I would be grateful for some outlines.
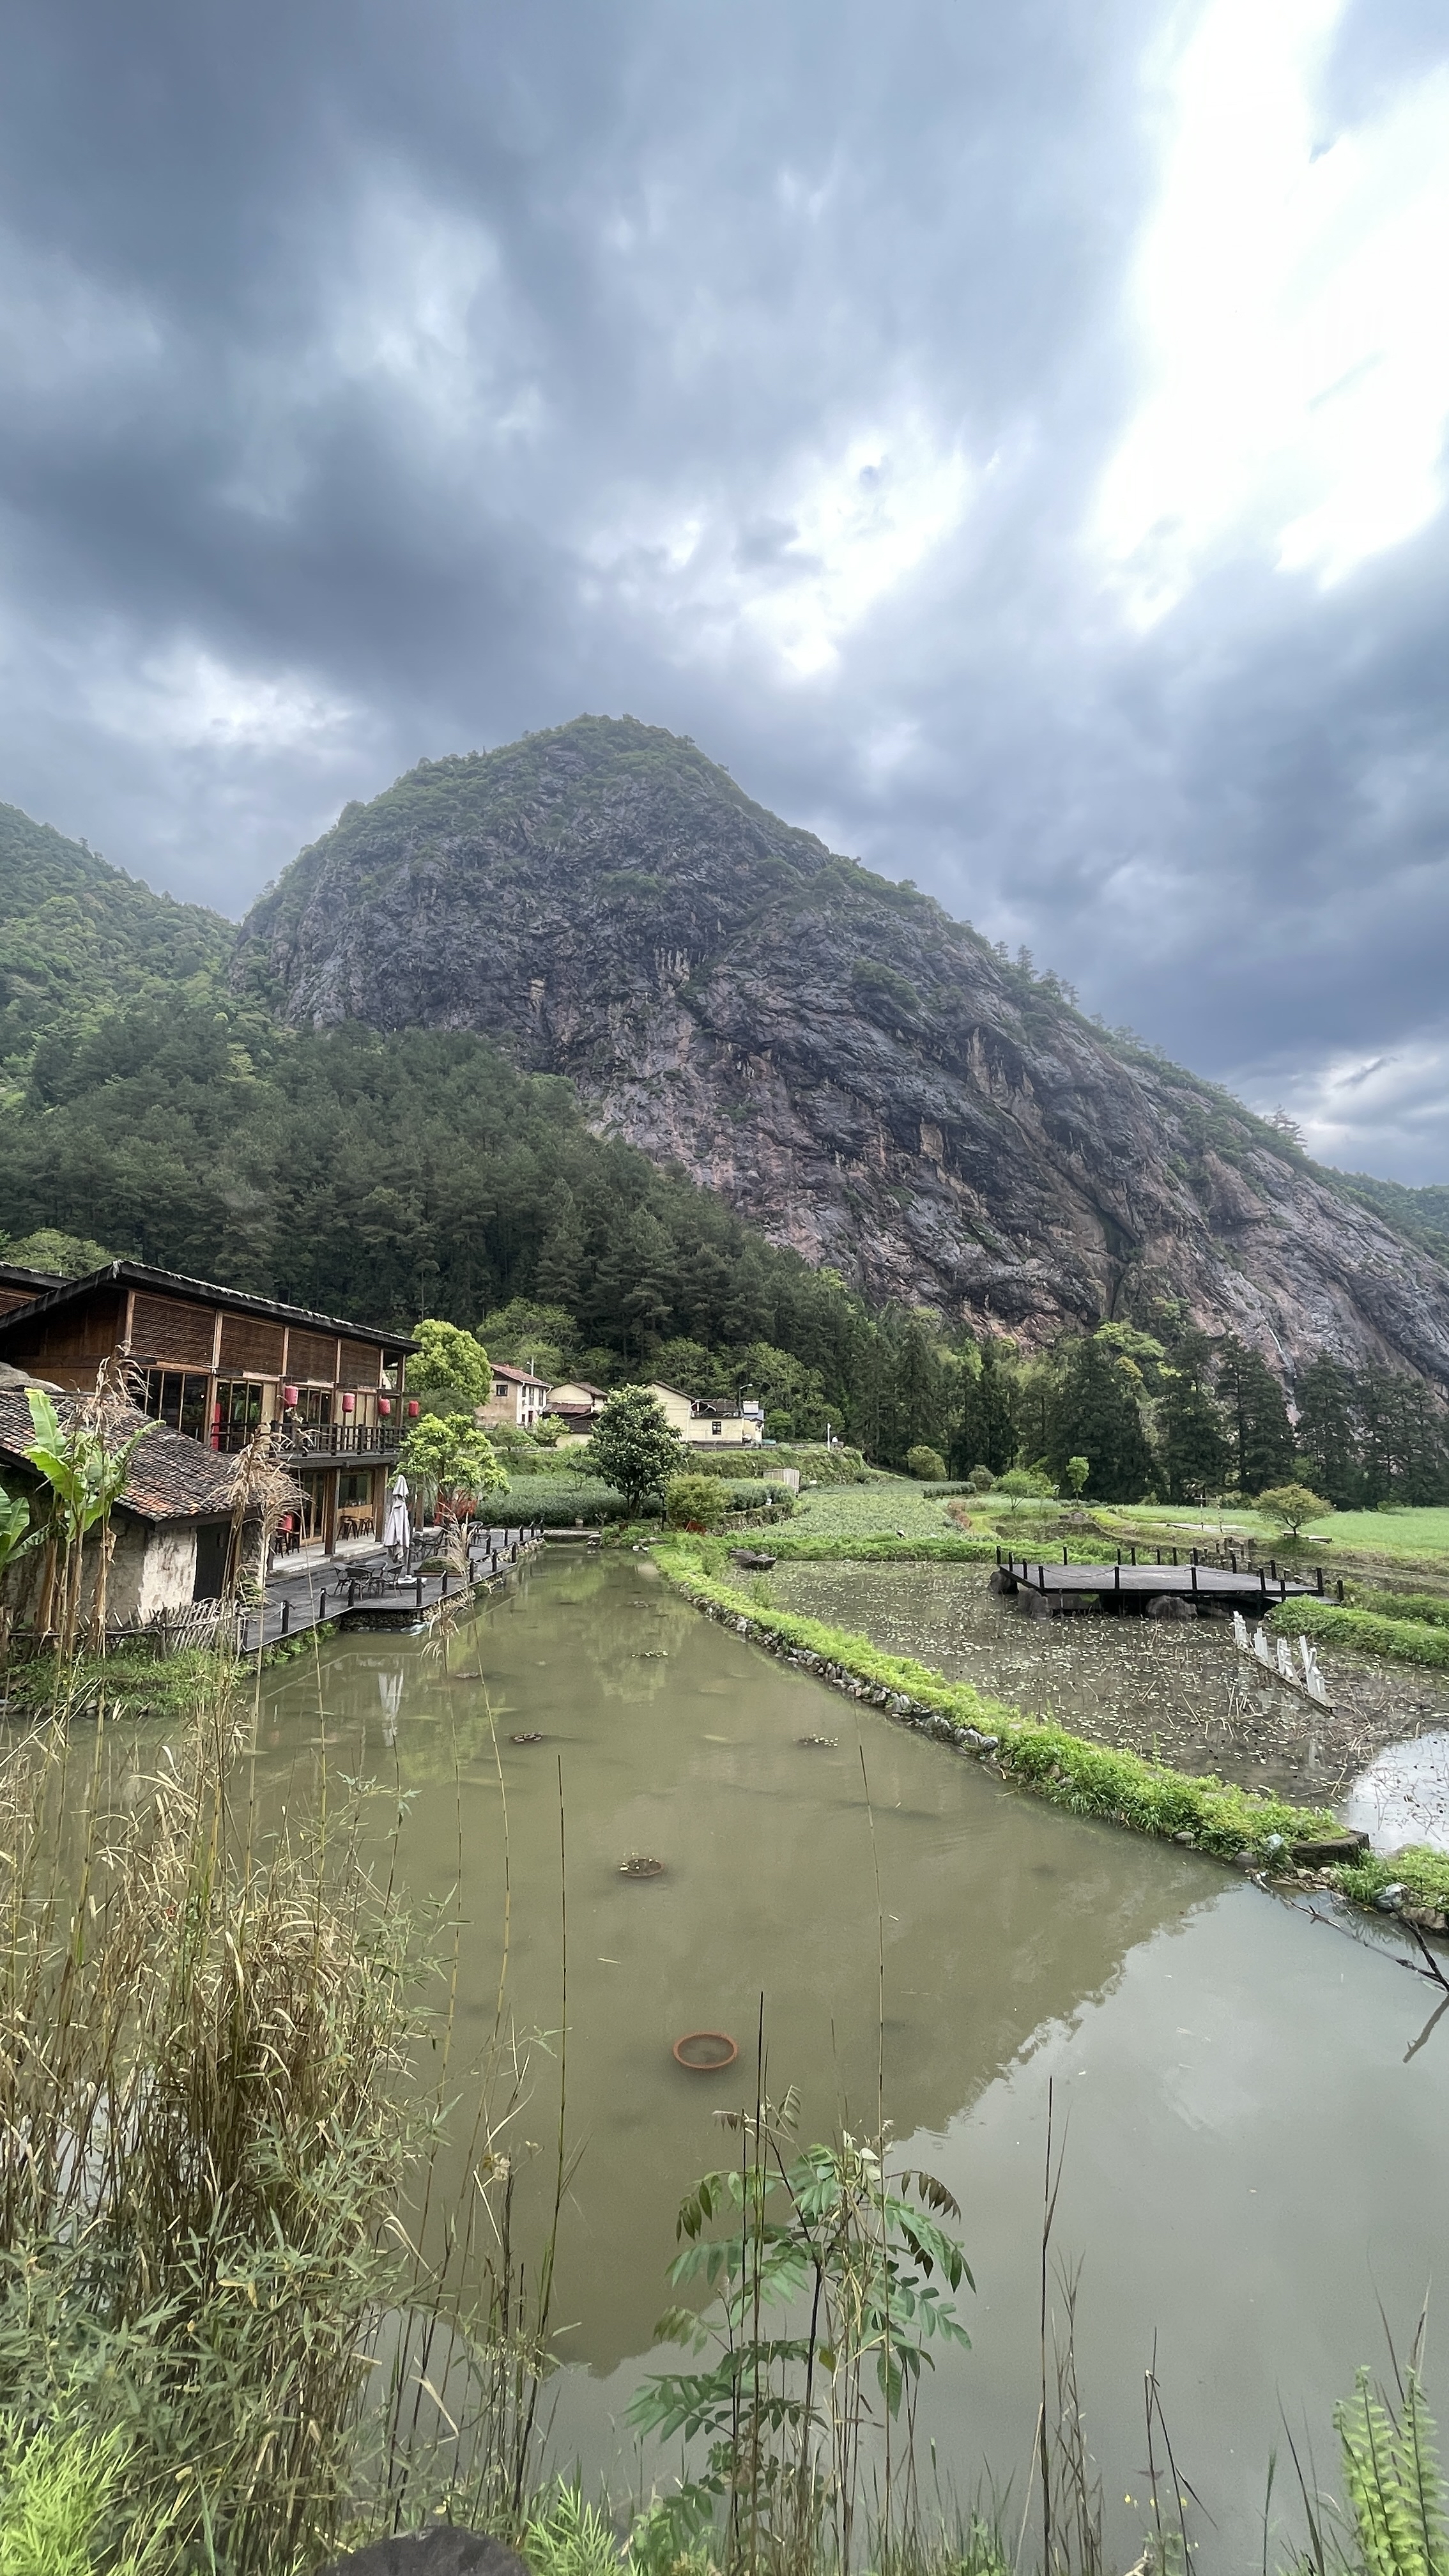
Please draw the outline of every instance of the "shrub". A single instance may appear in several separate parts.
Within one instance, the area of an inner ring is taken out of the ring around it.
[[[1432,1668],[1449,1667],[1449,1631],[1444,1626],[1423,1621],[1384,1617],[1368,1611],[1300,1597],[1278,1604],[1270,1615],[1271,1625],[1291,1635],[1303,1634],[1326,1643],[1346,1645]]]
[[[1330,1515],[1334,1506],[1303,1485],[1291,1483],[1267,1489],[1258,1495],[1255,1507],[1260,1515],[1293,1539],[1297,1538],[1303,1525]]]
[[[712,1476],[687,1473],[671,1478],[666,1489],[666,1517],[672,1527],[708,1530],[717,1526],[729,1504],[721,1480]]]
[[[623,1494],[597,1479],[575,1483],[555,1475],[540,1475],[531,1479],[515,1479],[505,1507],[508,1525],[566,1527],[578,1522],[591,1526],[628,1517]]]
[[[1057,1490],[1055,1485],[1043,1471],[1037,1468],[1018,1468],[1010,1470],[995,1481],[994,1491],[1004,1496],[1015,1498],[1055,1499]]]
[[[945,1482],[947,1472],[944,1458],[936,1450],[925,1444],[917,1444],[907,1452],[906,1462],[907,1472],[918,1481]]]
[[[767,1413],[765,1419],[765,1434],[771,1441],[787,1441],[792,1437],[794,1429],[794,1418],[789,1412],[777,1409]]]
[[[966,1481],[967,1490],[974,1494],[983,1494],[993,1489],[995,1480],[991,1469],[983,1464],[977,1464],[971,1471]]]

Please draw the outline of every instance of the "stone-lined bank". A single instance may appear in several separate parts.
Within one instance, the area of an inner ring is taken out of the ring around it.
[[[651,1550],[665,1577],[707,1615],[829,1685],[1075,1813],[1190,1846],[1280,1883],[1324,1886],[1381,1911],[1401,1912],[1423,1930],[1444,1931],[1449,1922],[1449,1857],[1422,1847],[1396,1853],[1391,1863],[1361,1850],[1329,1809],[1306,1808],[1216,1779],[1179,1774],[1129,1751],[1098,1746],[906,1658],[885,1654],[868,1639],[768,1608],[717,1578],[698,1548],[666,1541]]]

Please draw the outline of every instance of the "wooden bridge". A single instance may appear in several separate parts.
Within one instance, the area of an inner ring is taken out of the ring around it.
[[[1281,1601],[1304,1596],[1327,1597],[1323,1567],[1310,1569],[1311,1579],[1279,1572],[1275,1560],[1264,1566],[1239,1565],[1235,1555],[1225,1564],[1193,1549],[1182,1562],[1183,1551],[1170,1551],[1171,1560],[1140,1561],[1134,1548],[1125,1564],[1120,1549],[1113,1564],[1070,1563],[1064,1546],[1061,1565],[998,1551],[994,1588],[1004,1593],[1031,1592],[1061,1607],[1085,1595],[1094,1595],[1103,1609],[1143,1612],[1151,1601],[1167,1599],[1214,1609],[1261,1613]]]

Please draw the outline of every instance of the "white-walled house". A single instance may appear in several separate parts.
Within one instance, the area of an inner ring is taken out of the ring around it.
[[[548,1384],[533,1372],[494,1362],[492,1366],[492,1394],[478,1412],[482,1426],[512,1427],[530,1432],[548,1408],[550,1390]]]

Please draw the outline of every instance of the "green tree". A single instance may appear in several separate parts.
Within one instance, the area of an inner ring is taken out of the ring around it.
[[[492,1377],[488,1353],[473,1333],[439,1318],[425,1318],[413,1328],[420,1347],[407,1364],[407,1387],[412,1394],[446,1391],[462,1395],[473,1405],[485,1405],[492,1393]]]
[[[545,1231],[535,1264],[534,1287],[536,1298],[576,1313],[584,1290],[587,1246],[584,1226],[569,1182],[560,1178],[544,1203]]]
[[[960,1473],[967,1474],[976,1466],[985,1466],[994,1476],[1005,1472],[1016,1458],[1019,1436],[1016,1387],[1009,1369],[1002,1364],[993,1335],[980,1344],[979,1366],[965,1368],[953,1452]]]
[[[1359,1500],[1362,1490],[1357,1388],[1353,1372],[1326,1352],[1318,1352],[1300,1373],[1295,1390],[1298,1417],[1295,1436],[1298,1455],[1312,1480],[1313,1486],[1341,1509]]]
[[[1072,1495],[1079,1499],[1086,1490],[1090,1474],[1090,1462],[1085,1456],[1075,1455],[1066,1461],[1065,1482]]]
[[[1168,1500],[1200,1504],[1221,1490],[1228,1479],[1232,1456],[1227,1426],[1208,1379],[1210,1356],[1206,1337],[1192,1333],[1184,1335],[1174,1347],[1170,1365],[1163,1370],[1158,1419],[1158,1432]]]
[[[70,1279],[81,1279],[110,1264],[116,1256],[95,1240],[45,1227],[17,1240],[0,1239],[0,1260]]]
[[[622,1494],[631,1512],[637,1515],[647,1500],[664,1494],[671,1478],[687,1469],[689,1453],[670,1427],[661,1405],[641,1387],[625,1387],[611,1396],[596,1420],[590,1443],[589,1457],[593,1470]]]
[[[431,1511],[440,1498],[463,1496],[476,1503],[492,1492],[507,1492],[509,1481],[484,1430],[464,1416],[423,1415],[410,1429],[400,1451],[400,1466],[425,1511]]]
[[[1280,1487],[1267,1489],[1258,1495],[1255,1506],[1259,1514],[1295,1541],[1306,1524],[1330,1515],[1333,1507],[1321,1497],[1302,1485],[1289,1483]]]
[[[1138,1362],[1098,1334],[1069,1346],[1048,1424],[1047,1458],[1059,1485],[1067,1480],[1068,1459],[1079,1455],[1089,1458],[1095,1494],[1105,1502],[1124,1502],[1142,1499],[1154,1484],[1154,1462],[1141,1414],[1142,1380]]]
[[[1218,1368],[1218,1392],[1226,1414],[1237,1488],[1250,1496],[1291,1477],[1294,1454],[1293,1436],[1281,1387],[1261,1356],[1232,1337],[1223,1345]]]

